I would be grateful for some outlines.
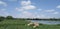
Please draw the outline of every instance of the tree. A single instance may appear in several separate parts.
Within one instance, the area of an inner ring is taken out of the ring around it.
[[[6,19],[13,19],[13,17],[11,16],[7,16]]]
[[[0,21],[4,20],[5,18],[6,17],[0,16]]]

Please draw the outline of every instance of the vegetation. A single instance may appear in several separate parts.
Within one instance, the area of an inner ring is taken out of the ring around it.
[[[34,28],[31,27],[33,26],[28,26],[26,25],[30,22],[26,21],[27,19],[15,18],[11,17],[13,16],[8,16],[6,17],[0,17],[0,21],[1,19],[0,24],[0,29],[34,29]],[[60,29],[60,24],[56,25],[52,25],[40,24],[40,26],[35,29],[59,29]]]
[[[53,18],[45,19],[41,18],[43,19],[36,18],[34,19],[26,19],[29,20],[43,20],[54,21],[60,21],[60,18],[56,19],[58,18]]]
[[[33,29],[30,25],[28,28],[27,23],[29,23],[25,20],[5,20],[1,22],[0,23],[0,29]],[[60,26],[58,25],[43,25],[39,24],[41,25],[36,29],[60,29]]]
[[[6,17],[0,16],[0,21],[3,21],[5,18]]]

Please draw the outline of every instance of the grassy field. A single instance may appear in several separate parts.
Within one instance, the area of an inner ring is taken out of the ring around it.
[[[33,29],[35,29],[31,27],[33,26],[28,26],[25,24],[29,23],[25,20],[5,20],[1,22],[0,23],[0,29]],[[37,28],[34,28],[37,29],[60,29],[60,25],[41,25]]]

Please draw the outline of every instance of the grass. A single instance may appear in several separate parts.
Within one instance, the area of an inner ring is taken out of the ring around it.
[[[33,26],[28,26],[25,24],[29,23],[25,20],[5,20],[1,22],[0,23],[0,29],[35,29],[31,27]],[[41,25],[37,28],[36,29],[60,29],[60,25]]]

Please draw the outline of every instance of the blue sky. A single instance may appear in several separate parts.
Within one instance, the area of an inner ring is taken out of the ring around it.
[[[18,18],[60,18],[60,0],[0,0],[0,16],[10,16],[8,15]]]

